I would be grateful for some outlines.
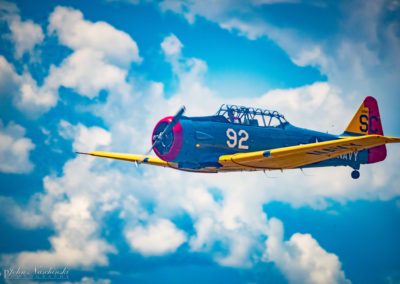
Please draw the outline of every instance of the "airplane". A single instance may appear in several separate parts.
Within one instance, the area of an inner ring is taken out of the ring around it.
[[[384,136],[377,102],[375,98],[367,96],[343,133],[336,135],[315,131],[294,126],[287,121],[284,116],[276,111],[272,111],[256,108],[231,105],[222,105],[215,115],[199,117],[184,117],[185,107],[181,108],[175,116],[169,116],[162,119],[156,124],[152,136],[152,146],[147,155],[104,152],[98,151],[88,153],[76,152],[81,154],[133,162],[137,164],[147,164],[191,172],[212,173],[235,171],[279,170],[337,166],[347,166],[353,169],[350,176],[354,179],[358,179],[360,175],[360,165],[381,162],[387,157],[386,143],[400,143],[400,138]],[[153,150],[157,156],[148,155]]]

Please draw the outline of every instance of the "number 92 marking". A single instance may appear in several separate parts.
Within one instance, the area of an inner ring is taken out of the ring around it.
[[[230,128],[228,128],[226,132],[226,134],[228,139],[226,142],[229,148],[235,148],[237,144],[238,146],[238,148],[241,149],[247,149],[250,147],[247,145],[245,145],[242,143],[247,141],[249,137],[248,133],[244,130],[239,130],[237,134],[234,129]],[[238,135],[240,139],[238,141]]]

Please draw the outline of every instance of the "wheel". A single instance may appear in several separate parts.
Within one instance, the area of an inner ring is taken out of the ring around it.
[[[358,179],[360,176],[360,172],[356,170],[354,170],[353,172],[352,170],[351,177],[354,179]]]

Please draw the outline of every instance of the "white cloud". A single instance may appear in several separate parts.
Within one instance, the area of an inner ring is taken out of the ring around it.
[[[104,61],[104,54],[95,50],[85,49],[81,49],[76,51],[64,60],[59,67],[52,65],[50,69],[49,74],[45,79],[43,85],[39,87],[29,74],[25,74],[22,76],[15,75],[18,80],[20,92],[14,98],[15,105],[21,110],[27,113],[35,116],[47,111],[52,107],[56,105],[58,101],[58,90],[60,86],[71,88],[81,95],[92,99],[98,95],[100,91],[105,90],[111,92],[115,92],[119,95],[121,100],[130,95],[131,91],[131,85],[126,81],[127,71],[114,65],[108,64]]]
[[[53,223],[58,234],[50,238],[50,242],[52,247],[52,251],[23,252],[17,255],[16,260],[18,264],[25,267],[34,265],[55,266],[67,265],[72,267],[81,266],[89,267],[95,265],[101,265],[103,266],[108,264],[108,260],[105,254],[115,252],[115,249],[104,241],[100,239],[91,237],[98,230],[97,225],[90,212],[90,201],[83,197],[73,197],[68,201],[55,204],[51,217]]]
[[[8,197],[0,196],[0,213],[6,221],[13,225],[13,226],[25,229],[34,229],[46,225],[46,218],[36,211],[38,210],[37,205],[37,200],[34,198],[32,198],[30,204],[25,208],[18,205],[13,199]]]
[[[125,231],[125,236],[130,246],[133,250],[137,251],[146,256],[151,256],[162,255],[176,251],[179,246],[187,240],[184,232],[177,229],[175,225],[170,221],[166,219],[158,219],[144,227],[140,225]]]
[[[273,34],[277,29],[270,26],[265,23],[258,21],[248,22],[241,20],[237,18],[228,18],[220,21],[220,27],[227,30],[231,31],[238,32],[239,35],[244,36],[252,40],[254,40],[258,38],[266,35],[267,31],[269,31],[269,34]]]
[[[58,97],[56,92],[50,90],[46,87],[38,87],[36,82],[26,70],[22,75],[17,74],[13,65],[8,62],[4,57],[0,55],[0,97],[6,98],[10,98],[16,107],[27,114],[34,117],[41,113],[48,111],[49,109],[57,104]]]
[[[71,281],[62,282],[58,281],[58,283],[67,284],[110,284],[111,282],[111,280],[109,279],[105,279],[99,278],[97,279],[89,277],[83,277],[80,281],[70,282]]]
[[[14,15],[19,13],[19,10],[16,4],[11,2],[5,1],[1,1],[0,10],[0,14],[2,18],[7,20],[8,19],[13,17]]]
[[[10,23],[11,38],[15,45],[15,58],[21,58],[26,51],[32,54],[35,46],[39,44],[43,41],[44,37],[41,26],[34,23],[30,20],[26,21],[15,20]]]
[[[315,46],[309,49],[303,50],[297,54],[297,57],[292,58],[292,59],[295,64],[303,67],[309,65],[316,66],[320,66],[325,69],[325,67],[326,69],[328,64],[328,60],[319,46]]]
[[[266,5],[270,4],[285,3],[294,3],[301,2],[298,0],[252,0],[252,3],[256,5]]]
[[[212,20],[218,18],[225,13],[229,13],[234,11],[239,8],[241,9],[247,6],[247,3],[243,1],[231,1],[227,0],[219,1],[208,0],[200,1],[173,0],[172,0],[165,0],[160,2],[160,8],[164,11],[172,11],[178,13],[183,14],[186,19],[192,24],[195,20],[196,16],[202,16],[207,19]]]
[[[258,261],[258,259],[256,260],[252,259],[253,248],[257,243],[256,236],[245,234],[241,234],[238,232],[233,233],[229,234],[231,239],[229,243],[229,254],[220,256],[219,257],[218,252],[214,258],[216,262],[223,266],[235,267],[242,268],[248,268],[252,267],[254,263]]]
[[[102,53],[106,61],[111,64],[127,66],[132,62],[138,63],[142,60],[139,55],[139,51],[136,42],[127,34],[113,27],[105,22],[97,22],[93,23],[83,19],[83,14],[78,10],[70,8],[58,6],[50,16],[48,29],[49,33],[56,33],[60,41],[60,43],[73,49],[73,50],[86,49],[88,48]]]
[[[63,167],[63,176],[59,177],[50,175],[44,178],[44,193],[36,194],[32,199],[36,199],[36,216],[40,219],[45,219],[47,225],[51,225],[56,233],[50,238],[51,250],[31,252],[25,251],[17,254],[3,255],[3,263],[13,262],[25,267],[36,265],[52,266],[57,265],[67,265],[71,267],[91,267],[95,265],[103,266],[108,264],[107,254],[116,252],[115,248],[100,238],[101,220],[106,212],[111,209],[116,198],[120,198],[120,194],[113,189],[113,183],[121,179],[116,171],[94,172],[92,168],[94,166],[93,159],[84,159],[87,157],[79,157],[69,161]],[[110,141],[110,136],[106,131],[97,127],[87,128],[81,125],[72,126],[65,122],[61,126],[64,136],[73,135],[75,142],[74,147],[82,147],[86,148],[107,145]],[[25,227],[33,229],[35,224],[26,221]],[[102,210],[97,209],[98,204],[102,205]],[[29,210],[28,206],[28,211],[20,215],[25,217]],[[91,140],[90,137],[99,138],[99,140]],[[39,227],[44,222],[36,222]]]
[[[59,132],[62,137],[66,139],[74,139],[73,146],[73,151],[79,151],[90,150],[94,149],[98,146],[108,146],[111,142],[111,134],[102,128],[94,126],[89,129],[81,124],[74,126],[62,119],[59,126]]]
[[[111,282],[111,280],[107,279],[95,279],[88,277],[83,277],[79,283],[84,284],[110,284]]]
[[[49,92],[46,88],[40,89],[25,67],[22,75],[17,74],[13,65],[8,62],[4,57],[0,55],[0,96],[12,98],[14,105],[20,110],[25,112],[31,116],[35,116],[40,113],[45,112],[56,104],[58,98],[56,94]],[[3,8],[0,12],[0,19],[8,22],[12,34],[5,36],[11,39],[15,45],[15,57],[18,59],[22,57],[24,53],[29,52],[32,58],[35,46],[41,43],[44,37],[40,26],[35,24],[30,20],[23,22],[20,20],[19,11],[16,5],[6,2],[1,2]]]
[[[337,256],[331,253],[326,252],[317,242],[311,235],[297,233],[291,236],[290,241],[283,241],[283,227],[281,222],[276,219],[270,219],[270,230],[266,244],[265,258],[269,261],[273,261],[288,279],[290,283],[351,283],[345,277],[344,273],[341,269],[341,264]]]
[[[30,20],[25,21],[21,21],[21,17],[19,15],[19,10],[15,4],[3,1],[0,2],[2,8],[0,11],[0,19],[8,22],[11,33],[3,36],[10,39],[14,43],[15,47],[15,57],[19,59],[27,52],[33,55],[33,53],[35,46],[41,44],[44,38],[44,35],[41,26],[37,24]]]
[[[178,55],[181,53],[181,50],[183,46],[182,44],[177,37],[173,34],[171,34],[171,35],[165,38],[161,44],[161,46],[163,50],[167,56]]]
[[[7,61],[4,57],[0,55],[0,97],[4,99],[5,97],[11,98],[18,93],[17,89],[18,90],[21,79],[19,75],[15,72],[14,66]]]
[[[336,88],[328,83],[324,82],[316,82],[314,84],[293,89],[271,90],[258,99],[252,100],[243,100],[245,104],[253,103],[254,105],[270,109],[276,107],[279,111],[285,115],[289,122],[297,126],[322,131],[328,131],[331,133],[338,134],[342,133],[358,107],[357,105],[351,106],[347,105],[344,100],[340,98],[341,90]],[[333,108],[336,112],[330,112]]]
[[[162,48],[166,57],[166,61],[170,63],[174,74],[176,75],[179,81],[178,90],[170,99],[159,103],[165,105],[166,103],[170,114],[176,112],[179,106],[185,104],[188,109],[195,115],[207,115],[210,109],[216,106],[210,105],[218,100],[218,99],[215,93],[204,84],[204,77],[207,70],[207,64],[203,60],[196,58],[187,58],[182,55],[180,50],[183,46],[175,35],[165,37],[161,45]],[[179,46],[179,52],[171,52],[171,50],[175,50],[176,48],[171,48],[171,45],[175,46]],[[209,102],[210,108],[206,109],[205,103]],[[170,44],[172,40],[175,44]]]
[[[4,126],[2,121],[0,119],[0,171],[7,173],[15,173],[19,174],[24,173],[28,173],[32,171],[34,167],[32,163],[29,159],[29,152],[36,147],[29,138],[24,138],[26,130],[21,126],[11,121],[7,126]]]
[[[59,67],[52,65],[43,85],[38,87],[35,81],[28,75],[24,76],[25,80],[21,87],[21,96],[17,98],[16,105],[21,109],[27,112],[42,113],[56,105],[58,98],[58,91],[61,86],[73,89],[80,95],[93,99],[103,90],[116,93],[123,102],[131,93],[131,86],[126,80],[129,66],[133,62],[139,63],[141,61],[136,42],[132,40],[128,34],[118,30],[103,21],[94,23],[84,20],[81,11],[58,6],[50,16],[48,29],[51,34],[56,34],[62,44],[71,48],[75,51],[62,61]]]
[[[13,65],[8,62],[4,57],[0,55],[0,96],[7,98],[11,98],[13,103],[18,109],[27,113],[28,115],[35,116],[40,113],[44,112],[56,105],[58,97],[56,93],[52,92],[45,88],[39,88],[35,80],[33,80],[30,74],[26,71],[21,75],[17,74]]]
[[[56,105],[58,101],[58,96],[57,92],[46,87],[38,87],[36,82],[29,73],[25,73],[21,78],[18,95],[14,97],[14,103],[16,107],[20,110],[33,117],[36,117],[42,113],[47,111]]]
[[[51,66],[49,74],[45,80],[45,84],[43,88],[49,89],[53,92],[57,92],[60,86],[71,88],[81,95],[93,98],[97,96],[101,90],[115,91],[121,94],[128,94],[130,90],[130,87],[126,81],[127,71],[116,66],[115,65],[107,64],[104,59],[104,54],[100,51],[84,48],[76,51],[64,60],[59,67]]]
[[[15,106],[20,110],[33,117],[40,115],[56,105],[58,101],[58,91],[61,86],[73,89],[80,95],[93,99],[103,90],[116,93],[123,102],[133,93],[131,83],[127,82],[127,75],[131,63],[140,63],[142,59],[139,55],[139,51],[136,42],[127,34],[104,22],[91,22],[84,19],[82,13],[78,10],[58,6],[50,16],[48,29],[49,33],[57,35],[60,43],[71,48],[74,52],[62,61],[60,66],[51,65],[48,76],[44,80],[43,85],[39,86],[26,69],[22,75],[18,75],[11,64],[1,55],[0,60],[0,95],[12,95]],[[12,36],[21,44],[15,48],[19,58],[27,50],[32,51],[34,46],[40,43],[43,39],[40,26],[36,25],[30,21],[24,22],[19,22],[18,8],[14,5],[8,3],[1,16],[8,21],[13,32]],[[29,32],[29,37],[23,34]]]

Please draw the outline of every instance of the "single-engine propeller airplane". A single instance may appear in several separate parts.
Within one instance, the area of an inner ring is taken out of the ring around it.
[[[165,117],[156,124],[152,136],[152,146],[149,153],[153,150],[157,156],[117,153],[96,151],[88,153],[76,153],[108,158],[129,161],[139,164],[147,164],[194,172],[203,172],[212,173],[234,171],[278,170],[301,168],[336,166],[348,166],[353,169],[351,176],[356,180],[360,175],[359,170],[361,164],[369,164],[382,161],[387,157],[386,143],[400,143],[400,138],[384,136],[377,101],[371,96],[365,98],[355,115],[343,133],[339,135],[335,135],[296,127],[289,123],[284,116],[276,111],[272,111],[255,108],[230,105],[222,105],[215,115],[202,117],[187,117],[183,115],[186,108],[182,107],[174,117]]]

